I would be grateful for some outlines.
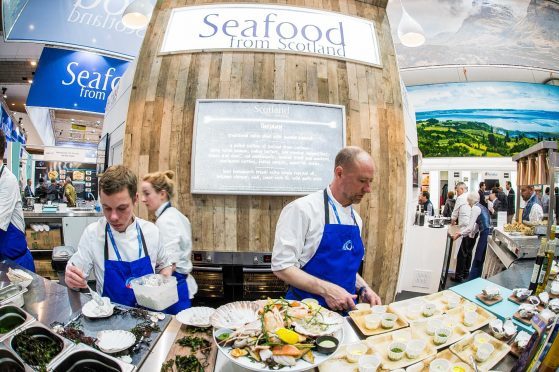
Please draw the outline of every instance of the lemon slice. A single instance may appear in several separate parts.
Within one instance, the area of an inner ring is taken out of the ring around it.
[[[280,339],[282,341],[288,344],[295,344],[299,342],[299,335],[295,332],[291,330],[284,328],[279,328],[275,333]]]

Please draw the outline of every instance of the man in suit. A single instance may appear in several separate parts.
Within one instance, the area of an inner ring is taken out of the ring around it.
[[[479,196],[479,203],[485,207],[486,208],[488,208],[488,206],[487,202],[485,198],[485,193],[486,187],[485,182],[480,182],[479,184],[479,188],[478,192]]]

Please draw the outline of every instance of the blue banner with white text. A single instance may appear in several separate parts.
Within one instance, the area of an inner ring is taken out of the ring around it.
[[[50,48],[44,48],[40,58],[37,70],[26,102],[27,106],[33,106],[101,113],[104,113],[108,96],[118,83],[129,65],[129,62],[103,56],[92,53]]]
[[[20,0],[10,0],[11,6],[6,5],[7,1],[3,0],[5,36],[7,41],[34,41],[43,43],[78,47],[97,50],[131,59],[138,55],[145,33],[145,28],[136,30],[125,27],[121,20],[123,12],[133,0],[26,0],[25,4]]]

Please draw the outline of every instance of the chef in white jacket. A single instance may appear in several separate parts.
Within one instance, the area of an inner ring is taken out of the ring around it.
[[[86,228],[79,242],[77,252],[70,258],[66,270],[65,280],[67,285],[74,288],[86,288],[86,278],[93,269],[97,283],[97,291],[114,302],[129,306],[136,306],[136,300],[133,291],[129,286],[129,280],[156,272],[169,277],[172,273],[172,263],[161,243],[159,229],[152,223],[133,216],[133,210],[138,200],[136,175],[125,166],[119,165],[108,168],[99,179],[100,197],[104,217]]]
[[[190,300],[197,291],[196,281],[190,273],[192,269],[191,255],[192,249],[192,234],[190,221],[177,209],[171,205],[175,187],[174,179],[175,173],[171,171],[149,173],[142,177],[141,190],[141,199],[151,213],[155,214],[156,224],[160,231],[162,243],[174,265],[174,270],[173,274],[177,279],[179,295],[179,302],[166,310],[167,313],[174,314],[191,306]]]

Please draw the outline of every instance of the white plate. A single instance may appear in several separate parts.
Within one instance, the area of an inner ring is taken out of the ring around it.
[[[296,365],[291,367],[285,366],[279,370],[283,372],[286,371],[293,372],[311,370],[332,357],[343,343],[343,327],[333,334],[339,341],[338,346],[334,352],[330,354],[324,354],[313,351],[315,359],[315,363],[312,364],[302,359],[298,359]],[[234,363],[248,370],[257,371],[274,371],[263,363],[254,361],[246,356],[235,358],[230,355],[231,348],[230,346],[224,347],[217,342],[215,332],[218,330],[214,328],[214,335],[213,333],[214,341],[218,346],[219,351],[225,355],[230,360]]]
[[[114,309],[114,305],[110,303],[110,312],[99,315],[98,314],[95,310],[98,306],[96,302],[93,300],[89,300],[82,308],[82,314],[87,317],[90,318],[103,318],[110,317],[113,313]],[[106,297],[102,297],[104,301],[106,301],[110,302],[110,300]]]
[[[101,351],[108,353],[114,353],[122,351],[127,349],[133,345],[136,341],[136,337],[130,332],[122,330],[105,330],[97,333],[97,345]]]
[[[183,324],[198,327],[208,327],[211,325],[210,320],[211,315],[217,310],[209,307],[193,307],[181,311],[176,315],[176,319]]]
[[[332,334],[336,332],[341,328],[342,328],[344,319],[341,315],[337,313],[324,308],[320,312],[316,317],[321,317],[320,321],[325,324],[330,324],[327,328],[323,330],[312,329],[307,326],[303,320],[294,320],[294,330],[299,333],[306,336],[311,336],[315,337]]]

